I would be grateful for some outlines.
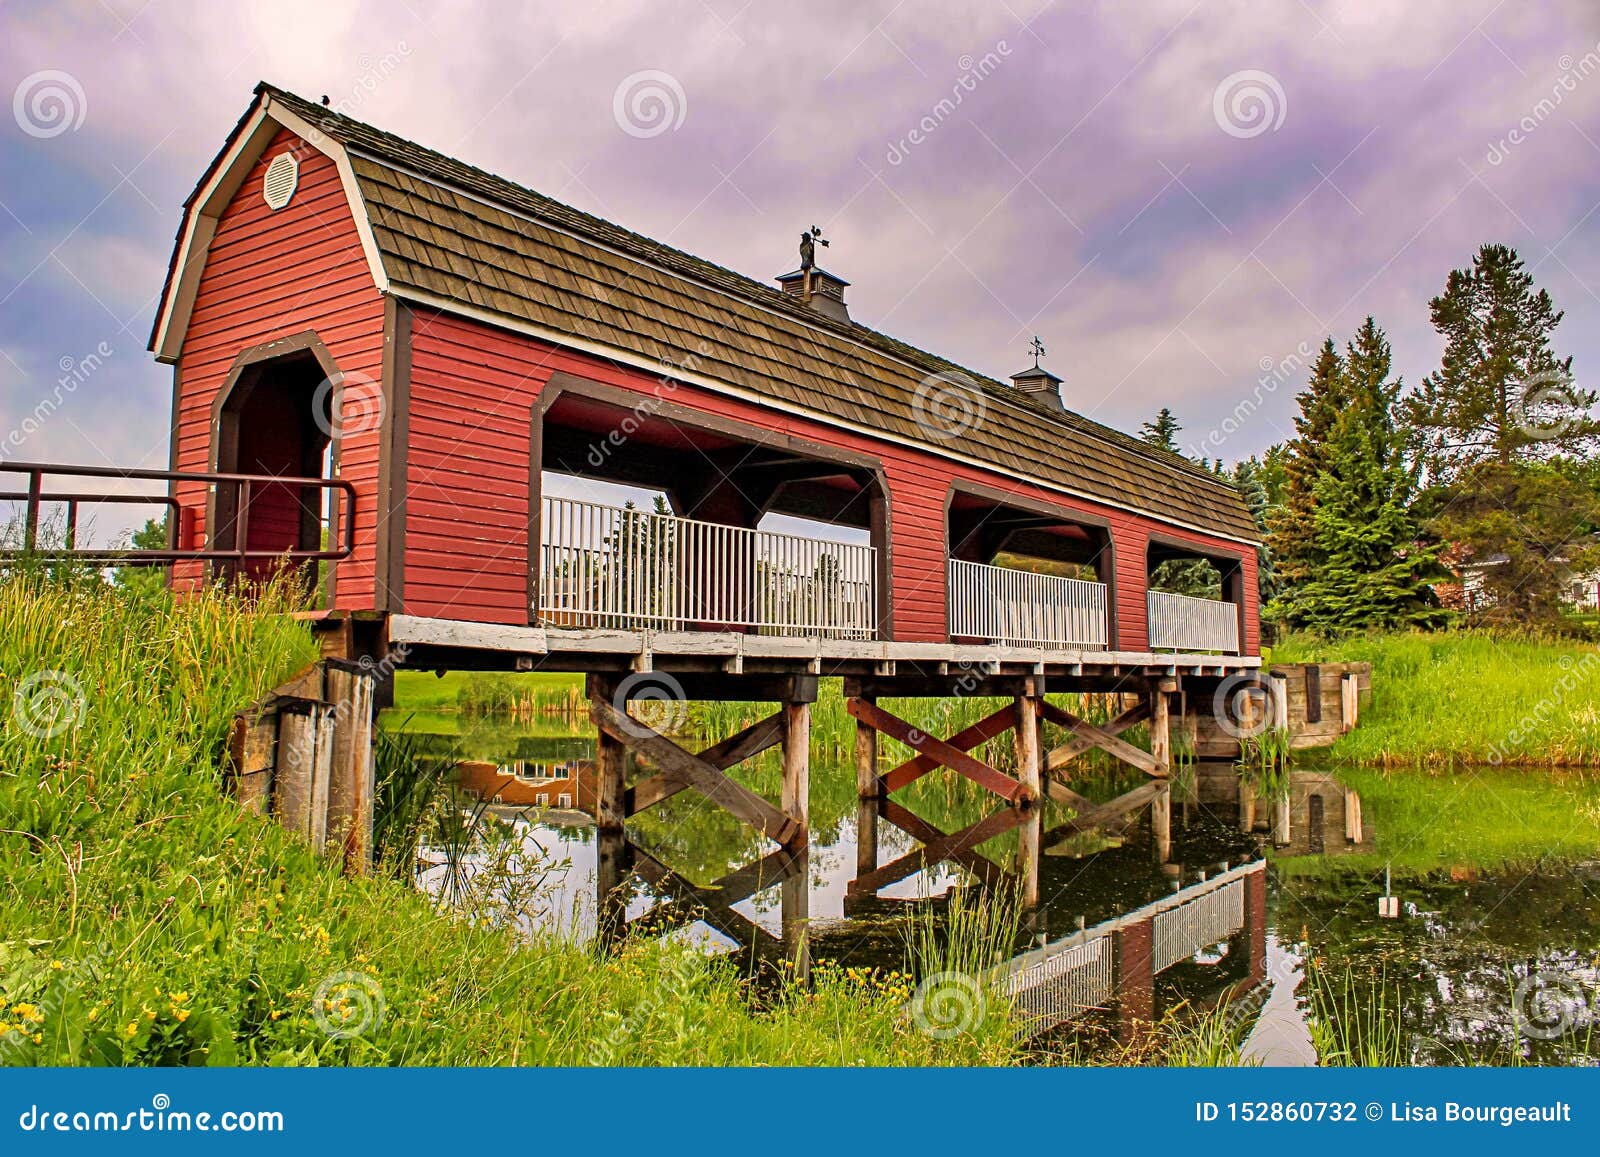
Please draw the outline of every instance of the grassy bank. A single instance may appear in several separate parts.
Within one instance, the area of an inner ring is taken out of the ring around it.
[[[1477,765],[1533,765],[1588,768],[1600,766],[1600,648],[1570,640],[1474,631],[1375,635],[1331,642],[1295,635],[1270,651],[1272,662],[1367,661],[1373,666],[1373,697],[1356,730],[1341,739],[1327,754],[1341,763],[1380,767],[1450,768]]]
[[[273,825],[245,815],[220,794],[219,757],[230,714],[314,658],[314,642],[297,624],[218,592],[183,602],[132,598],[89,580],[64,584],[14,578],[0,581],[0,1034],[0,1060],[8,1063],[723,1064],[981,1063],[1011,1060],[1010,1030],[999,1020],[943,1042],[918,1031],[905,1014],[902,993],[878,979],[825,970],[808,992],[791,987],[757,998],[738,972],[674,945],[641,944],[610,960],[554,941],[523,942],[488,920],[442,910],[405,884],[383,878],[347,880]]]

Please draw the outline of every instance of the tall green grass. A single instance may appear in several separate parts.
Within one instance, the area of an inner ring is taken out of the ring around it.
[[[272,823],[244,813],[221,794],[220,756],[231,715],[316,657],[310,633],[278,612],[291,605],[281,592],[252,600],[213,589],[188,598],[132,597],[88,577],[12,576],[0,578],[0,1003],[0,1062],[27,1064],[589,1064],[930,1064],[1004,1061],[1010,1044],[995,1037],[935,1040],[910,1024],[900,1003],[846,975],[831,974],[770,1004],[755,1004],[739,971],[675,943],[638,944],[608,959],[569,943],[534,939],[445,908],[389,875],[349,880]]]
[[[1445,632],[1388,634],[1329,641],[1294,635],[1271,650],[1270,661],[1286,663],[1364,661],[1372,663],[1372,697],[1355,730],[1339,740],[1329,753],[1342,761],[1382,767],[1457,767],[1483,764],[1600,767],[1600,648],[1567,638],[1466,630]]]

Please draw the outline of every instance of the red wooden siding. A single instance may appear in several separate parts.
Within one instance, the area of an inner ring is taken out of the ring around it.
[[[406,511],[403,605],[408,614],[521,624],[528,619],[526,584],[531,408],[550,373],[549,348],[448,315],[418,311],[413,320],[409,453],[405,467]]]
[[[213,460],[211,408],[239,352],[251,347],[314,330],[344,374],[381,379],[384,341],[384,307],[363,254],[355,224],[333,161],[284,130],[266,149],[219,220],[200,282],[177,368],[178,399],[173,457],[176,470],[208,470]],[[348,431],[339,448],[340,471],[357,489],[355,554],[338,566],[336,604],[348,608],[372,607],[374,600],[374,548],[377,530],[378,430]],[[299,185],[289,205],[274,213],[262,200],[262,178],[269,161],[288,148],[299,149]],[[198,507],[194,529],[205,533],[203,488],[183,485],[178,500]],[[175,580],[190,583],[201,575],[198,565],[178,566]]]
[[[562,371],[648,396],[662,392],[660,378],[478,322],[421,310],[414,321],[410,454],[406,472],[405,608],[408,613],[510,623],[525,622],[526,529],[531,409],[550,374]],[[883,462],[891,495],[895,638],[906,641],[946,640],[946,501],[952,479],[962,479],[1057,507],[1065,517],[1086,515],[1109,522],[1116,556],[1116,645],[1126,650],[1146,650],[1146,553],[1151,532],[1226,554],[1244,553],[1247,654],[1257,649],[1255,558],[1250,548],[1085,500],[1074,499],[983,469],[952,462],[920,449],[839,429],[681,383],[669,393],[674,404],[807,439],[820,445],[871,454]]]

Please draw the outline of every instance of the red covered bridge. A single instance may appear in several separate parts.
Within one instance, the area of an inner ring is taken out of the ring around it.
[[[1205,470],[1063,409],[1052,377],[1030,370],[1003,386],[849,320],[841,282],[819,268],[787,275],[774,290],[265,85],[189,202],[151,345],[175,367],[172,469],[342,478],[354,488],[353,549],[334,565],[328,606],[479,623],[647,630],[695,629],[903,643],[1000,642],[1039,648],[1253,655],[1257,646],[1255,525],[1234,489]],[[246,531],[251,552],[316,551],[329,531],[316,504],[288,486],[255,496]],[[1147,592],[1148,575],[1165,558],[1209,558],[1222,574],[1225,608]],[[184,548],[236,546],[230,508],[198,483],[178,486]],[[565,478],[600,479],[665,491],[672,513],[658,518],[581,501]],[[855,543],[758,529],[767,514],[793,515],[856,530]],[[1044,575],[991,565],[1001,555],[1062,563]]]
[[[218,566],[260,575],[290,556],[330,558],[323,596],[328,621],[365,630],[364,646],[416,666],[549,667],[595,674],[602,732],[615,733],[602,693],[626,673],[666,672],[692,696],[783,700],[790,714],[775,731],[719,754],[724,761],[791,734],[815,675],[843,674],[864,732],[905,735],[873,702],[878,693],[948,695],[963,676],[974,690],[1017,692],[1016,706],[981,734],[937,742],[887,789],[943,763],[981,780],[990,769],[961,752],[1017,724],[1021,782],[986,782],[1020,802],[1040,793],[1037,723],[1045,690],[1112,688],[1150,693],[1144,709],[1079,737],[1112,750],[1117,732],[1151,717],[1153,766],[1164,773],[1167,697],[1186,678],[1205,688],[1258,666],[1256,527],[1236,490],[1207,470],[1066,410],[1055,377],[1034,365],[1002,384],[852,321],[842,281],[808,261],[766,286],[265,84],[188,201],[151,341],[156,357],[174,366],[172,442],[178,584]],[[1205,558],[1219,572],[1221,599],[1197,599],[1148,589],[1161,562]],[[665,493],[662,512],[621,507],[584,489],[595,480]],[[682,785],[727,766],[714,757],[687,771],[659,750],[651,757]],[[751,819],[791,839],[779,818]]]

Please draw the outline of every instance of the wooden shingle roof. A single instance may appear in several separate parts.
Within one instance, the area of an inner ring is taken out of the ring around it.
[[[1007,473],[1191,527],[1254,543],[1261,537],[1236,488],[1206,469],[1074,413],[1053,411],[1005,385],[858,324],[831,319],[775,289],[265,84],[258,90],[345,147],[390,288],[399,295],[450,302],[669,366],[693,365],[696,374],[825,418],[990,464]],[[977,423],[944,445],[918,424],[917,390],[933,374],[975,390]]]

